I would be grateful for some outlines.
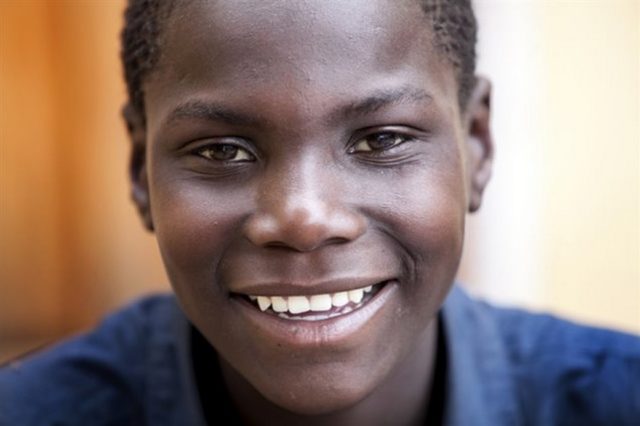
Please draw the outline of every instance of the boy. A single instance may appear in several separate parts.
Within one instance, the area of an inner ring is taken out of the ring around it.
[[[489,126],[490,87],[486,80],[474,76],[475,23],[469,2],[408,0],[167,2],[132,0],[123,37],[123,58],[131,102],[124,108],[133,146],[131,173],[133,197],[147,228],[155,232],[176,297],[149,298],[107,319],[97,331],[5,369],[0,376],[0,422],[11,424],[376,424],[635,424],[640,418],[640,345],[637,338],[575,326],[554,319],[480,305],[452,287],[462,247],[465,213],[477,210],[490,175],[493,148]]]

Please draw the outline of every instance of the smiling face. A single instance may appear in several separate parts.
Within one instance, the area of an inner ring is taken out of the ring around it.
[[[175,12],[164,29],[161,61],[144,86],[146,111],[146,155],[140,176],[134,176],[134,188],[150,201],[149,213],[171,282],[187,315],[235,372],[271,402],[298,413],[324,413],[352,406],[379,388],[415,358],[426,359],[433,346],[423,344],[433,330],[434,318],[454,279],[462,247],[465,213],[479,198],[490,151],[486,140],[468,134],[474,113],[462,115],[458,103],[454,68],[432,48],[430,29],[417,1],[359,0],[281,3],[276,1],[192,2]]]

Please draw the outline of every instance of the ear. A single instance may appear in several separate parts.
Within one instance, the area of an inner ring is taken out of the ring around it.
[[[129,165],[129,178],[131,186],[131,197],[143,221],[145,228],[150,231],[153,231],[153,224],[150,206],[146,159],[146,128],[142,114],[129,103],[122,108],[122,114],[127,126],[131,147]]]
[[[477,77],[475,85],[466,107],[464,116],[467,144],[467,176],[469,184],[468,201],[468,212],[476,212],[480,207],[484,190],[491,177],[494,148],[490,126],[490,112],[491,84],[485,77]]]

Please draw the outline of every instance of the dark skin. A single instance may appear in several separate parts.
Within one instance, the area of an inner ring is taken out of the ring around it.
[[[243,419],[250,424],[418,424],[424,419],[433,373],[437,313],[454,280],[462,248],[466,212],[478,209],[490,172],[493,149],[489,129],[489,84],[481,78],[464,110],[459,107],[455,72],[448,60],[434,49],[429,24],[417,2],[392,0],[308,1],[246,1],[181,3],[165,27],[161,60],[144,85],[146,128],[132,110],[125,110],[133,141],[132,179],[134,199],[148,227],[155,230],[169,278],[186,315],[220,354],[223,377]],[[256,308],[246,296],[287,296],[331,293],[377,284],[380,289],[363,307],[345,315],[320,321],[285,320]]]

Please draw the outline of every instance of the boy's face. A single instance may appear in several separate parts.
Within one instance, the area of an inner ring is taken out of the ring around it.
[[[371,0],[291,2],[287,1],[190,2],[177,8],[164,29],[161,62],[145,84],[147,156],[135,188],[149,193],[151,219],[171,282],[186,313],[228,363],[269,400],[298,413],[319,413],[349,406],[372,392],[394,373],[425,338],[455,275],[462,247],[465,214],[472,198],[482,190],[474,184],[488,154],[483,141],[469,135],[457,103],[457,86],[452,66],[433,50],[429,24],[417,1]],[[360,308],[344,315],[338,307],[325,311],[280,318],[270,309],[263,313],[247,296],[306,296],[336,293],[376,285]]]

